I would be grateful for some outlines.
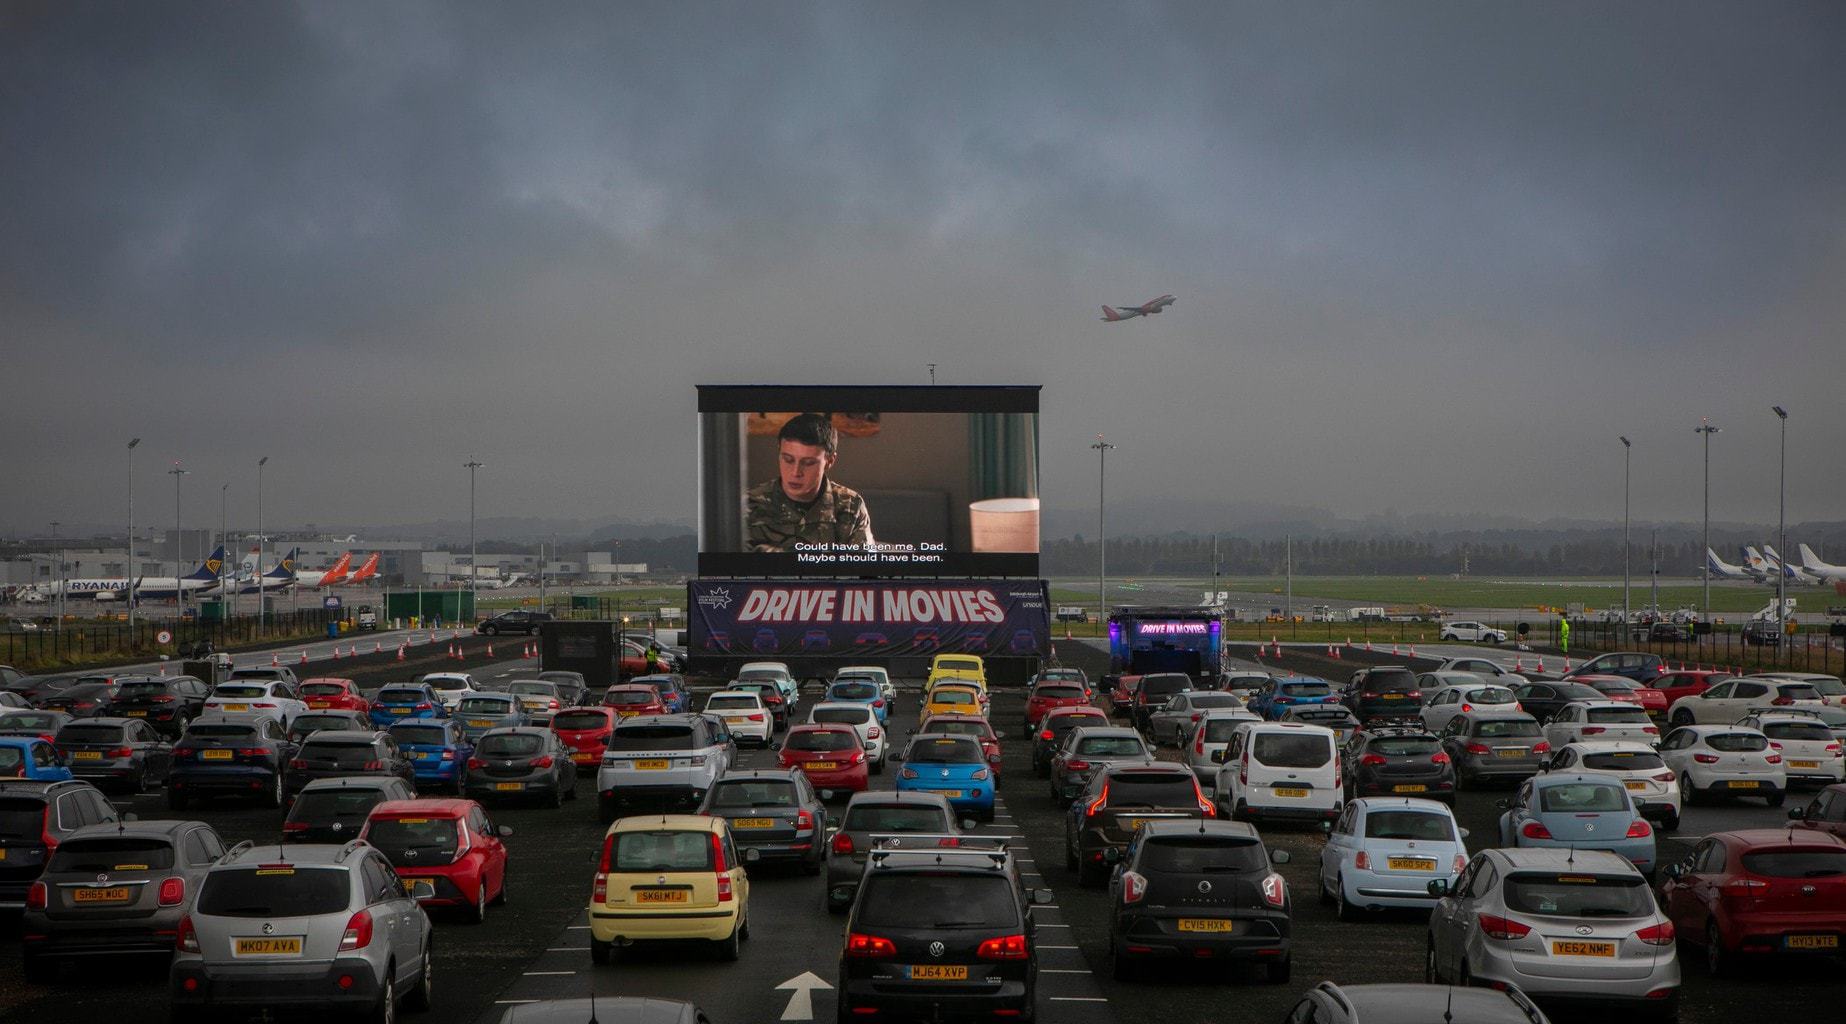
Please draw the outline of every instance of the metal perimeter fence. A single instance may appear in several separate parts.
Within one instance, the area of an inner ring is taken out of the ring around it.
[[[37,667],[65,665],[103,659],[113,655],[128,657],[138,654],[185,656],[204,642],[221,651],[271,640],[283,641],[325,635],[327,624],[341,613],[315,608],[273,612],[260,622],[257,616],[238,616],[216,621],[178,620],[137,621],[132,628],[125,622],[79,621],[47,624],[28,632],[6,633],[0,641],[0,663],[29,671]]]

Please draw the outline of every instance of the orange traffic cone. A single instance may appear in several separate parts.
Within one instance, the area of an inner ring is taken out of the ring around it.
[[[306,665],[310,662],[305,648],[301,653],[300,660],[300,664]]]
[[[1542,673],[1546,671],[1542,657],[1540,657],[1537,662],[1536,669],[1537,672]]]
[[[1572,665],[1571,660],[1567,657],[1565,657],[1563,670],[1565,674],[1569,674],[1572,670]]]
[[[1372,644],[1368,639],[1365,644],[1365,651],[1368,653],[1373,653],[1373,648]]]
[[[1512,670],[1514,674],[1519,674],[1523,672],[1522,659],[1516,657],[1514,666]]]
[[[1394,657],[1400,657],[1400,652],[1399,645],[1394,642],[1392,653]]]
[[[537,647],[536,643],[528,643],[526,646],[526,652],[525,657],[529,659],[537,658]]]
[[[332,652],[332,657],[334,660],[338,660],[343,656],[340,648],[336,645]]]
[[[1335,660],[1342,660],[1342,658],[1338,648],[1336,646],[1333,650],[1333,656]]]
[[[375,639],[375,645],[374,654],[382,652],[382,642]]]
[[[400,646],[397,651],[396,660],[400,662],[406,660],[406,646]]]
[[[164,677],[166,674],[165,669],[165,665],[163,664],[159,666],[159,675]]]
[[[1418,657],[1415,646],[1413,644],[1409,649],[1409,657],[1413,659]]]
[[[487,657],[492,658],[495,656],[492,643],[491,642],[486,645],[486,653]]]
[[[277,655],[272,654],[272,667],[279,667],[279,661]],[[305,658],[305,651],[304,656]]]

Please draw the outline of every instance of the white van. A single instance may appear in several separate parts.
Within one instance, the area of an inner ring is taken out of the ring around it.
[[[1333,821],[1342,810],[1343,792],[1340,763],[1333,731],[1323,726],[1289,722],[1242,722],[1228,743],[1214,786],[1214,799],[1222,814],[1237,820],[1264,817]]]

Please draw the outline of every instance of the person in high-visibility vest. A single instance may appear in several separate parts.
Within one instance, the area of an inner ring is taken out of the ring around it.
[[[1561,653],[1568,655],[1570,631],[1570,624],[1567,617],[1560,616],[1559,632]]]

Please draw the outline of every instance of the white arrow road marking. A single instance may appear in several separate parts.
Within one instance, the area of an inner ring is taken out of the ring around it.
[[[790,979],[776,986],[776,990],[793,990],[787,1006],[780,1018],[783,1021],[805,1021],[814,1019],[812,996],[814,989],[830,990],[834,987],[811,972],[805,972],[801,975]]]

